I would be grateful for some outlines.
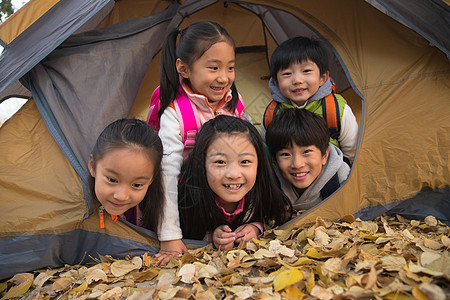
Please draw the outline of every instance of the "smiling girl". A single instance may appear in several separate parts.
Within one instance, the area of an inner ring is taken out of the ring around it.
[[[160,253],[156,255],[164,265],[170,257],[187,250],[181,239],[182,233],[180,227],[177,203],[178,196],[177,191],[178,179],[183,162],[192,149],[197,133],[205,122],[219,115],[228,115],[248,119],[244,109],[244,105],[234,85],[235,75],[235,45],[233,40],[226,30],[217,23],[206,21],[194,23],[183,29],[176,29],[171,32],[162,48],[160,72],[160,85],[153,94],[152,98],[159,98],[161,105],[158,114],[160,124],[159,135],[163,143],[164,150],[163,167],[165,192],[164,218],[157,235],[161,245]],[[186,124],[191,123],[186,119],[193,119],[196,129],[185,133]],[[191,111],[190,118],[186,117],[187,111]]]
[[[161,141],[155,132],[145,122],[135,119],[120,119],[107,126],[99,136],[88,161],[89,175],[89,190],[91,198],[97,200],[100,204],[100,217],[104,210],[114,218],[121,217],[134,224],[156,231],[161,219],[163,200],[163,191],[161,169],[161,163],[163,150]]]
[[[204,124],[198,136],[197,141],[191,154],[181,170],[181,179],[179,185],[179,206],[181,226],[184,237],[194,239],[204,239],[213,242],[216,247],[222,249],[228,249],[241,242],[250,240],[263,232],[263,223],[280,225],[290,218],[291,214],[290,203],[279,187],[265,152],[261,137],[253,125],[244,120],[228,116],[219,116]]]

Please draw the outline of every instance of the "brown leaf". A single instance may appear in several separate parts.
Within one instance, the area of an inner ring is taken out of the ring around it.
[[[425,224],[426,224],[431,227],[437,226],[438,224],[437,219],[433,216],[426,216],[424,220]]]
[[[73,278],[65,277],[64,277],[57,279],[52,285],[52,286],[50,290],[54,292],[57,292],[64,291],[68,290],[73,283]]]

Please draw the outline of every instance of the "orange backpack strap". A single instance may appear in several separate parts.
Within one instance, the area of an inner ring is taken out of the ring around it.
[[[340,134],[341,124],[339,106],[337,99],[333,92],[322,99],[322,108],[323,116],[327,122],[330,132],[332,138],[337,140]]]
[[[273,100],[272,100],[268,106],[267,106],[263,116],[263,120],[264,128],[267,129],[268,125],[269,125],[276,114],[279,108],[279,103]]]

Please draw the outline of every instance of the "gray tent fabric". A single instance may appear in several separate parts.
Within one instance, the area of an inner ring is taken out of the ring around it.
[[[424,0],[411,0],[407,1],[389,0],[365,0],[370,4],[397,20],[404,24],[418,33],[446,54],[450,60],[450,7],[442,1],[434,0],[422,1]]]
[[[0,92],[17,80],[21,77],[51,52],[83,24],[99,11],[110,0],[79,0],[77,1],[65,0],[59,2],[50,10],[46,13],[45,17],[39,19],[28,28],[18,37],[6,46],[0,58],[1,73],[0,82]],[[47,32],[52,32],[51,36]]]
[[[87,190],[87,162],[90,151],[95,142],[95,138],[107,124],[119,118],[128,116],[142,80],[153,57],[160,48],[167,28],[164,23],[172,19],[176,10],[176,5],[172,5],[164,12],[147,17],[132,19],[116,25],[87,32],[71,37],[37,65],[24,77],[23,82],[33,93],[34,99],[50,132],[82,180],[86,199],[90,199]],[[89,212],[93,213],[90,201],[88,201]]]

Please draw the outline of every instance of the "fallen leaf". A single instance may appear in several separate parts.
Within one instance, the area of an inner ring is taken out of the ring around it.
[[[106,273],[103,270],[99,269],[92,269],[87,273],[86,278],[87,284],[89,285],[93,282],[101,280],[106,282],[108,281]]]
[[[194,281],[192,279],[195,275],[196,268],[195,265],[191,264],[184,264],[178,272],[177,276],[181,276],[181,281],[185,283],[193,283]]]
[[[40,289],[46,281],[53,277],[49,275],[45,272],[42,272],[37,275],[33,282],[33,286],[37,289]]]
[[[52,284],[51,291],[56,292],[64,291],[68,290],[73,283],[73,279],[68,277],[61,277],[63,278],[59,278]]]
[[[316,285],[316,286],[313,287],[311,291],[311,295],[318,298],[319,299],[324,300],[328,300],[333,298],[334,296],[333,292],[329,290],[322,287]]]
[[[141,268],[131,261],[121,260],[119,260],[114,262],[111,265],[111,272],[115,277],[119,277],[124,275],[128,273],[133,270]],[[141,264],[142,266],[142,262],[141,260]]]
[[[34,278],[32,274],[28,273],[19,273],[15,275],[9,280],[9,281],[14,283],[15,285],[8,290],[8,292],[0,299],[9,299],[21,296],[27,292],[31,286]]]
[[[440,300],[445,300],[446,296],[443,290],[437,285],[430,283],[423,283],[417,286],[417,287],[420,291],[422,294],[426,295],[427,299]],[[413,296],[414,294],[414,289],[413,291]]]
[[[276,276],[273,281],[274,285],[274,289],[278,292],[286,287],[291,285],[303,279],[303,275],[302,272],[297,269],[291,269],[289,270],[285,270],[281,272],[277,275]]]
[[[426,224],[431,227],[437,226],[438,224],[437,219],[433,216],[426,216],[424,220],[425,224]]]
[[[295,250],[290,249],[285,246],[286,245],[281,245],[281,242],[278,240],[272,240],[274,241],[270,241],[269,248],[268,250],[273,253],[276,254],[280,254],[285,256],[290,257],[294,256],[295,252]]]
[[[342,265],[342,260],[339,258],[331,258],[324,262],[325,263],[321,266],[322,272],[323,274],[331,278],[338,274],[340,271],[341,273]]]
[[[437,253],[431,252],[423,252],[420,257],[421,266],[426,267],[435,261],[441,258],[442,256],[442,255]]]
[[[111,289],[102,294],[99,299],[102,300],[120,300],[123,292],[121,287],[115,287]]]

